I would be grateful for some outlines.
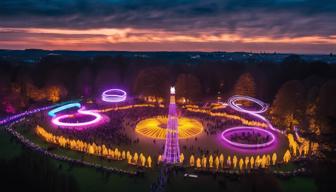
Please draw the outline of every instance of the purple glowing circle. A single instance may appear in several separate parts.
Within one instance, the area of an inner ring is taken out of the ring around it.
[[[229,98],[227,104],[233,109],[237,111],[249,114],[260,120],[264,121],[267,125],[267,127],[274,131],[281,133],[284,133],[284,131],[282,131],[273,127],[271,123],[264,117],[259,113],[262,113],[268,110],[268,104],[265,103],[257,99],[247,96],[236,95]],[[262,108],[258,110],[251,110],[243,108],[236,103],[237,101],[241,101],[242,100],[250,101],[260,106]]]
[[[102,100],[106,102],[110,102],[114,103],[121,102],[126,100],[127,94],[124,90],[118,89],[111,89],[104,91],[102,94]]]
[[[271,145],[275,142],[275,135],[269,131],[266,130],[258,127],[234,127],[224,130],[221,135],[222,140],[223,140],[233,146],[241,148],[246,148],[250,149],[261,148],[267,147]],[[242,131],[249,131],[263,133],[267,135],[268,136],[270,136],[271,140],[265,143],[257,144],[246,144],[233,141],[228,138],[228,135],[239,132],[241,132]]]
[[[228,100],[228,105],[235,110],[246,113],[252,113],[256,114],[266,112],[268,108],[268,104],[265,103],[257,99],[248,96],[244,96],[237,95],[230,97]],[[240,106],[235,102],[240,101],[242,100],[249,101],[250,101],[260,106],[262,108],[259,110],[249,110],[244,108]]]
[[[101,121],[104,118],[98,113],[96,113],[92,111],[78,110],[78,113],[84,115],[89,115],[95,117],[93,120],[79,123],[74,123],[62,122],[62,120],[68,118],[72,116],[73,115],[63,115],[56,117],[52,119],[52,123],[58,126],[65,127],[83,127],[92,125],[97,123]]]

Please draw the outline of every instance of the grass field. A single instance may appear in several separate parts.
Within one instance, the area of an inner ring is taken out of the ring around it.
[[[4,160],[10,160],[20,155],[21,153],[21,145],[16,143],[16,141],[11,139],[8,134],[4,131],[1,131],[0,134],[0,158]]]
[[[146,171],[144,176],[132,177],[125,175],[119,175],[110,173],[106,173],[95,169],[82,166],[74,166],[66,162],[50,159],[50,160],[59,172],[73,176],[78,184],[80,191],[139,191],[149,191],[151,183],[153,183],[158,175],[158,170],[156,169]],[[242,190],[249,191],[253,189],[245,190],[246,187],[250,186],[254,186],[252,177],[251,176],[238,179],[234,179],[224,176],[202,175],[197,179],[184,178],[182,171],[176,174],[171,176],[167,185],[168,191],[192,191],[196,192],[207,191],[238,191]],[[294,177],[289,179],[281,179],[277,178],[277,184],[282,191],[298,191],[313,192],[317,190],[316,186],[313,179],[305,177]],[[1,132],[0,137],[0,159],[5,160],[10,160],[21,155],[23,148],[15,140],[11,140],[9,135],[5,132]],[[79,157],[84,158],[80,153],[62,149],[57,149],[57,153],[70,156],[74,158]],[[110,162],[99,159],[100,158],[90,157],[93,159],[84,159],[86,160],[93,161],[97,163],[105,163],[112,164],[119,167],[115,162]],[[38,143],[43,145],[41,139]],[[34,135],[30,135],[31,139],[33,139]],[[43,143],[46,147],[49,144]],[[257,188],[262,187],[257,184]],[[34,141],[38,141],[37,137]]]

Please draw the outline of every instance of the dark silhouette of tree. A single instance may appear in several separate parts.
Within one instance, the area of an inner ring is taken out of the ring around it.
[[[201,85],[198,78],[195,76],[191,74],[180,74],[177,79],[175,86],[176,86],[176,94],[178,98],[184,97],[187,99],[194,100],[199,98],[201,94]]]
[[[249,73],[245,73],[241,75],[237,81],[234,87],[234,89],[233,93],[236,95],[242,95],[254,97],[256,96],[256,87],[255,82],[253,76]]]
[[[289,81],[282,85],[277,94],[274,101],[273,101],[270,113],[271,113],[273,121],[278,125],[280,129],[292,129],[292,126],[297,124],[303,121],[303,115],[305,107],[305,91],[304,87],[300,81],[295,80]]]
[[[306,77],[307,71],[307,63],[298,55],[290,55],[284,59],[281,65],[282,69],[282,78],[288,80],[300,79],[304,78],[305,75]]]
[[[135,81],[134,86],[134,92],[139,95],[148,96],[162,97],[166,97],[169,93],[169,87],[171,86],[169,73],[167,69],[163,67],[153,67],[145,69],[144,69],[139,72]]]
[[[336,128],[335,130],[336,124],[336,99],[335,101],[336,95],[336,91],[335,93],[336,87],[336,80],[328,80],[321,88],[319,94],[319,101],[317,105],[317,112],[318,116],[321,126],[321,130],[322,134],[335,133],[336,133]]]
[[[82,96],[86,97],[93,96],[93,86],[94,82],[93,79],[94,79],[92,70],[88,67],[83,67],[85,68],[81,69],[78,75],[77,80],[77,84],[76,86],[77,90],[76,92],[78,96]]]

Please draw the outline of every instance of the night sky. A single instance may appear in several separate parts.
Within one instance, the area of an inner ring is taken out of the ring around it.
[[[0,49],[20,49],[33,48],[71,50],[117,50],[140,51],[237,51],[301,53],[322,53],[326,54],[336,51],[336,0],[203,0],[181,0],[177,1],[171,0],[82,0],[0,0]]]

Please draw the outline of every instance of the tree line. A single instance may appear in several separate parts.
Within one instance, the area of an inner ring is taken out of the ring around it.
[[[336,112],[336,103],[333,98],[336,84],[336,66],[319,61],[308,62],[297,55],[290,55],[279,63],[271,61],[262,61],[251,59],[240,61],[201,59],[196,60],[184,59],[174,59],[174,63],[166,59],[143,57],[105,56],[101,55],[89,58],[69,55],[49,55],[41,58],[37,63],[30,64],[18,62],[14,59],[1,59],[0,86],[1,114],[14,113],[28,107],[32,103],[44,101],[56,102],[60,100],[75,98],[97,98],[104,89],[115,87],[125,89],[130,95],[141,96],[151,96],[163,98],[167,98],[169,93],[169,86],[176,85],[178,99],[182,98],[187,102],[200,102],[219,99],[224,101],[230,96],[236,94],[253,96],[271,104],[270,116],[277,126],[284,129],[300,126],[305,132],[319,135],[334,132]]]

